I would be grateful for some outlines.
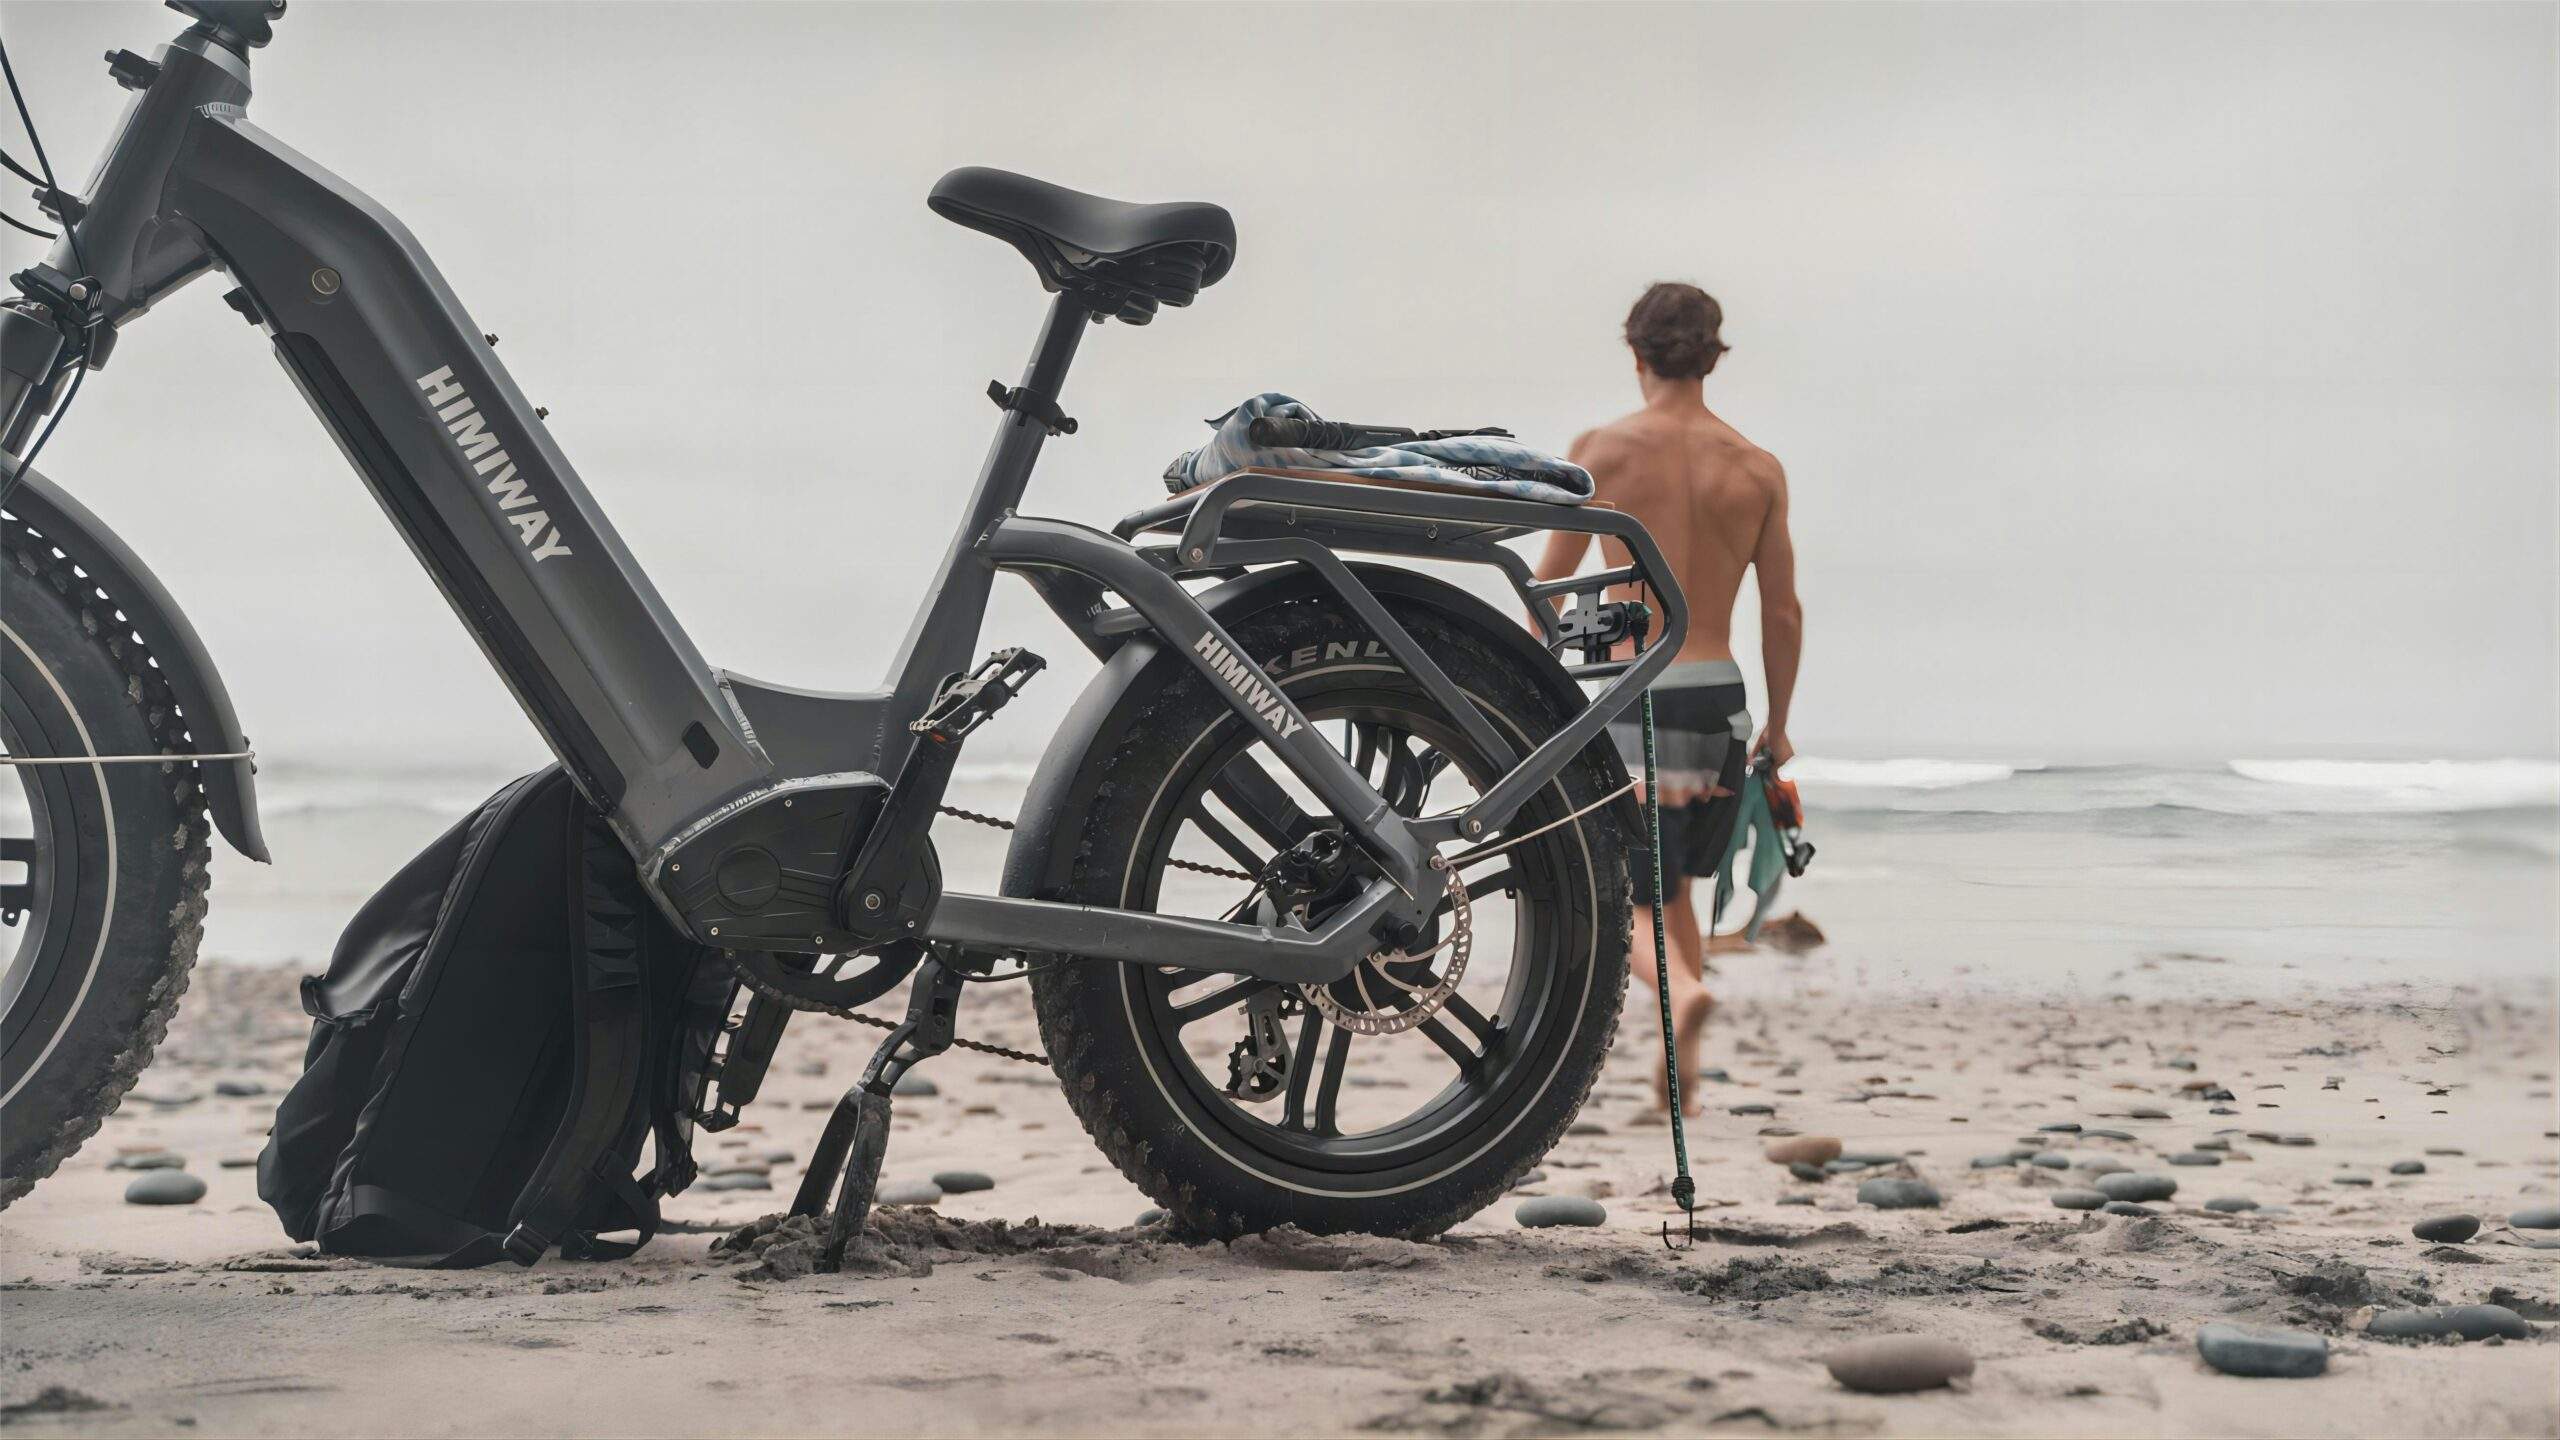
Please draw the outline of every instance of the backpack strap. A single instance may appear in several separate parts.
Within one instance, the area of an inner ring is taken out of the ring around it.
[[[600,817],[580,797],[569,808],[570,873],[580,920],[571,986],[575,1019],[570,1099],[552,1143],[517,1202],[503,1247],[505,1255],[529,1267],[554,1245],[577,1233],[597,1186],[628,1186],[642,1203],[629,1206],[645,1240],[657,1227],[656,1207],[618,1167],[634,1106],[646,1104],[647,996],[643,917],[631,897],[610,883],[614,862],[629,863]],[[606,1259],[591,1232],[577,1242],[579,1250]]]

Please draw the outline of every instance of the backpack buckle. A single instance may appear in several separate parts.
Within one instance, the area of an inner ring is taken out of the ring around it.
[[[521,1266],[530,1267],[537,1263],[551,1247],[551,1240],[526,1223],[518,1223],[500,1245],[504,1253]]]

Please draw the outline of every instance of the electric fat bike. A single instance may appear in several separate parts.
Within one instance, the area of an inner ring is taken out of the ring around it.
[[[834,694],[764,682],[705,663],[416,239],[382,206],[248,122],[250,58],[285,7],[256,0],[169,0],[193,24],[154,55],[107,57],[132,99],[84,195],[59,188],[39,150],[38,200],[61,234],[0,313],[0,541],[0,775],[0,903],[11,939],[0,1068],[0,1204],[22,1193],[91,1135],[148,1060],[183,991],[206,911],[211,835],[264,862],[250,744],[212,662],[178,604],[108,526],[31,465],[43,434],[130,323],[190,280],[217,271],[579,788],[628,849],[652,898],[683,934],[730,955],[750,997],[719,1064],[724,1121],[752,1091],[792,1010],[848,1011],[908,982],[907,1014],[830,1125],[810,1185],[838,1162],[858,1221],[898,1076],[954,1042],[964,981],[1028,969],[1044,1044],[1076,1114],[1113,1162],[1189,1228],[1220,1235],[1273,1226],[1429,1234],[1490,1203],[1550,1148],[1586,1097],[1618,1019],[1643,828],[1626,768],[1602,733],[1680,648],[1686,609],[1644,529],[1613,511],[1249,470],[1134,513],[1111,532],[1016,511],[1044,442],[1076,431],[1059,398],[1081,337],[1108,319],[1141,326],[1226,276],[1236,249],[1230,216],[1213,204],[1124,204],[991,169],[954,170],[932,190],[933,211],[1015,246],[1053,298],[1020,383],[991,385],[999,428],[884,689]],[[975,663],[978,630],[998,572],[1026,580],[1101,662],[1036,769],[995,895],[946,890],[930,833],[962,743],[1041,668],[1018,649]],[[1543,584],[1503,542],[1556,527],[1608,537],[1625,564]],[[1514,587],[1530,627],[1451,585],[1373,557],[1482,563]],[[1377,1073],[1399,1046],[1430,1060]]]

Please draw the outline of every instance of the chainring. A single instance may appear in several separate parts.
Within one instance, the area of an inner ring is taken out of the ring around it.
[[[921,942],[898,939],[868,954],[814,956],[776,952],[739,950],[727,952],[734,969],[750,988],[794,1009],[841,1015],[882,995],[904,981],[924,956]]]

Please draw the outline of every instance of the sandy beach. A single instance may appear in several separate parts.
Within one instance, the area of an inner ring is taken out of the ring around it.
[[[1987,814],[1923,797],[1832,815],[1816,875],[1790,892],[1832,935],[1824,949],[1725,960],[1694,1149],[1706,1239],[1666,1249],[1668,1132],[1647,1110],[1652,1028],[1635,1005],[1584,1119],[1521,1192],[1432,1243],[1275,1235],[1192,1244],[1137,1221],[1148,1202],[1100,1158],[1041,1069],[957,1052],[925,1068],[940,1093],[900,1099],[887,1182],[973,1168],[994,1187],[883,1213],[877,1273],[787,1278],[714,1242],[784,1203],[825,1111],[879,1034],[824,1017],[798,1019],[749,1122],[699,1145],[706,1169],[770,1170],[769,1188],[694,1189],[669,1207],[679,1228],[630,1261],[437,1274],[320,1258],[284,1243],[246,1168],[304,1040],[288,963],[206,962],[159,1063],[92,1144],[0,1221],[0,1422],[41,1434],[1638,1433],[2549,1435],[2560,1431],[2560,1232],[2510,1229],[2509,1213],[2558,1200],[2547,811],[2468,817]],[[1958,1341],[1978,1366],[1958,1388],[1901,1397],[1847,1392],[1817,1358],[1846,1340],[1904,1331]],[[2283,1325],[2328,1338],[2328,1374],[2294,1381],[2223,1377],[2198,1361],[2195,1330],[2216,1320]],[[2533,1326],[2523,1341],[2392,1342],[2361,1332],[2377,1307],[2503,1303]],[[2051,1201],[2106,1159],[2178,1184],[2150,1218],[2063,1211]],[[166,1147],[212,1187],[198,1206],[127,1207],[116,1155]],[[1809,1184],[1761,1155],[1782,1132],[1833,1137],[1882,1164]],[[1038,1043],[1020,986],[973,991],[965,1033],[1014,1046]],[[1600,1197],[1609,1217],[1599,1229],[1520,1229],[1513,1207],[1536,1193]],[[1920,1177],[1944,1197],[1937,1209],[1877,1210],[1855,1194],[1874,1175]],[[2412,1222],[2456,1210],[2486,1222],[2464,1245],[2415,1240]],[[291,897],[244,886],[271,941]],[[362,822],[387,848],[439,820]],[[1355,1075],[1385,1099],[1410,1080],[1391,1063]],[[961,831],[950,853],[983,866],[994,852]]]

